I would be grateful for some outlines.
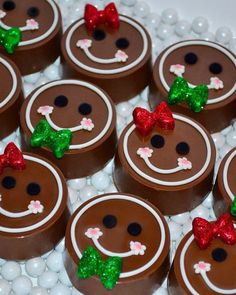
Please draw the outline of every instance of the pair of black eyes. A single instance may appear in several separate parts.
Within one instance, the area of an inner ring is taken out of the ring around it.
[[[153,135],[151,139],[151,144],[154,148],[158,148],[159,149],[165,146],[165,140],[163,136],[159,135]],[[176,152],[180,155],[187,155],[189,153],[190,149],[189,145],[185,142],[181,142],[176,145]]]
[[[121,38],[117,39],[115,44],[118,49],[125,49],[129,47],[129,41],[125,38]],[[93,38],[97,41],[101,41],[105,39],[106,38],[106,34],[103,30],[99,29],[96,29],[93,33]]]
[[[117,220],[116,216],[112,215],[106,215],[103,219],[103,224],[106,228],[110,229],[115,227],[117,224]],[[133,222],[134,223],[130,223],[127,228],[127,231],[130,235],[135,236],[139,235],[141,233],[142,229],[141,225],[139,223]]]
[[[16,7],[16,3],[13,1],[4,1],[3,5],[3,9],[7,11],[11,11],[15,9]],[[29,7],[27,10],[27,15],[31,17],[36,17],[38,16],[40,12],[38,8],[36,7]]]
[[[54,105],[58,107],[63,107],[67,106],[68,102],[68,98],[67,97],[63,95],[60,95],[56,97],[54,101]],[[91,113],[92,111],[92,106],[90,104],[86,103],[81,103],[83,104],[80,104],[78,108],[78,112],[83,115],[87,115]]]
[[[197,55],[195,53],[191,52],[190,52],[185,55],[184,59],[186,63],[192,65],[197,63],[198,59]],[[209,71],[214,74],[219,74],[221,73],[223,69],[221,64],[215,62],[215,63],[210,64],[209,67]]]
[[[34,196],[39,194],[41,190],[40,185],[36,183],[32,182],[26,186],[26,191],[29,195]],[[2,186],[7,189],[13,189],[16,185],[16,179],[14,177],[10,176],[7,176],[2,179]]]

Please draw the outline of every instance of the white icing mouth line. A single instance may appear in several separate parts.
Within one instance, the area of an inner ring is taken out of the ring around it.
[[[195,272],[196,274],[200,274],[206,284],[209,288],[215,292],[219,293],[220,294],[234,294],[236,293],[236,289],[232,289],[226,290],[227,289],[222,289],[214,285],[209,279],[206,273],[210,271],[211,269],[211,265],[210,263],[206,263],[203,261],[199,261],[198,263],[194,265]]]
[[[192,169],[192,163],[184,157],[185,158],[179,158],[177,159],[178,163],[178,167],[177,167],[170,169],[162,169],[155,166],[149,161],[149,158],[152,157],[153,150],[147,147],[143,148],[139,148],[137,151],[137,154],[144,160],[146,164],[152,171],[162,174],[172,174],[178,172],[182,170]]]
[[[110,59],[105,59],[96,57],[90,52],[88,48],[92,46],[92,40],[88,39],[81,39],[80,41],[79,39],[76,45],[76,46],[82,49],[89,59],[97,63],[104,64],[108,64],[120,62],[126,62],[128,58],[128,55],[123,51],[119,50],[115,53],[115,57]]]
[[[17,27],[19,28],[21,32],[26,31],[37,30],[39,29],[39,25],[38,22],[33,19],[29,19],[27,20],[26,21],[26,25],[22,27]],[[3,29],[8,30],[12,28],[12,27],[9,26],[3,23],[2,19],[6,16],[6,12],[2,11],[1,9],[0,12],[0,25]]]
[[[134,241],[136,242],[130,241],[130,251],[125,252],[121,253],[113,252],[105,249],[98,241],[99,237],[103,235],[102,231],[98,228],[89,228],[85,233],[86,236],[91,239],[98,250],[104,254],[108,256],[118,256],[122,258],[127,257],[129,257],[135,255],[143,255],[145,254],[146,246],[141,244],[140,242]]]

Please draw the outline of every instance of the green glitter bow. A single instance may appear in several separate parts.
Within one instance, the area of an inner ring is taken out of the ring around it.
[[[36,126],[32,135],[30,143],[32,147],[41,147],[43,146],[48,147],[52,150],[55,157],[59,159],[63,157],[64,153],[68,150],[72,139],[72,133],[70,130],[66,129],[58,131],[54,131],[46,120],[41,120]]]
[[[188,83],[184,78],[180,77],[176,77],[176,78],[170,88],[168,98],[168,103],[171,104],[178,104],[185,101],[194,112],[200,112],[206,104],[208,99],[208,93],[209,93],[207,85],[202,84],[192,88],[188,86]]]
[[[235,196],[230,209],[230,212],[232,216],[236,217],[236,196]]]
[[[78,267],[78,271],[77,273],[79,278],[84,279],[88,278],[94,275],[98,275],[102,283],[106,289],[110,289],[114,288],[119,278],[121,272],[122,264],[122,259],[119,257],[110,257],[106,260],[102,260],[102,258],[98,251],[94,247],[88,246],[84,251],[79,263]]]
[[[19,28],[17,27],[13,27],[12,29],[6,30],[2,28],[0,28],[0,43],[8,54],[12,54],[14,53],[16,48],[19,44],[22,38],[22,34]]]

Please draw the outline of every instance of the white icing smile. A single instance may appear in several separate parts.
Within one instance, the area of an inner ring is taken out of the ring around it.
[[[191,169],[192,167],[192,163],[184,157],[185,158],[179,158],[177,159],[178,165],[179,166],[171,169],[161,169],[153,165],[149,160],[150,157],[152,157],[153,150],[147,147],[144,148],[140,148],[137,150],[137,154],[144,160],[146,164],[152,171],[162,174],[172,174],[180,171],[183,170]]]
[[[136,242],[131,241],[130,244],[130,251],[125,252],[121,253],[113,252],[105,249],[98,241],[99,237],[103,235],[102,231],[98,228],[89,228],[85,233],[86,236],[91,239],[98,250],[104,254],[108,256],[118,256],[122,258],[131,256],[136,255],[143,255],[145,254],[146,246],[141,244],[140,242],[134,241]]]
[[[78,41],[76,45],[79,48],[81,48],[89,59],[97,63],[104,64],[109,64],[119,62],[126,62],[128,58],[128,55],[124,52],[120,50],[119,50],[115,53],[115,57],[110,59],[104,59],[96,57],[90,52],[88,48],[92,46],[92,40],[88,39],[82,39]]]

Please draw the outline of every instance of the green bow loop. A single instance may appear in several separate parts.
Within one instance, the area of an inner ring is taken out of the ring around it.
[[[32,135],[30,143],[32,147],[43,147],[41,146],[49,147],[52,151],[55,157],[59,159],[63,157],[66,151],[68,150],[71,143],[72,137],[72,133],[70,130],[66,129],[58,131],[54,131],[46,120],[41,120],[36,126]]]
[[[106,289],[113,289],[118,281],[121,272],[122,264],[122,259],[119,257],[110,257],[106,260],[102,260],[102,258],[98,251],[94,247],[88,246],[84,251],[79,263],[78,268],[78,277],[82,279],[86,279],[94,275],[98,275],[102,283]]]
[[[209,91],[207,85],[202,84],[197,86],[193,88],[188,86],[188,83],[184,78],[180,77],[176,77],[176,78],[170,88],[168,96],[168,103],[171,104],[178,104],[182,102],[186,102],[189,106],[192,111],[196,112],[200,112],[206,104],[208,99]]]
[[[13,54],[14,53],[22,38],[22,34],[19,28],[17,27],[13,27],[12,29],[6,30],[2,28],[0,28],[0,44],[4,47],[5,51],[9,54]]]
[[[235,217],[236,217],[236,198],[235,196],[231,206],[230,211],[231,215]]]

